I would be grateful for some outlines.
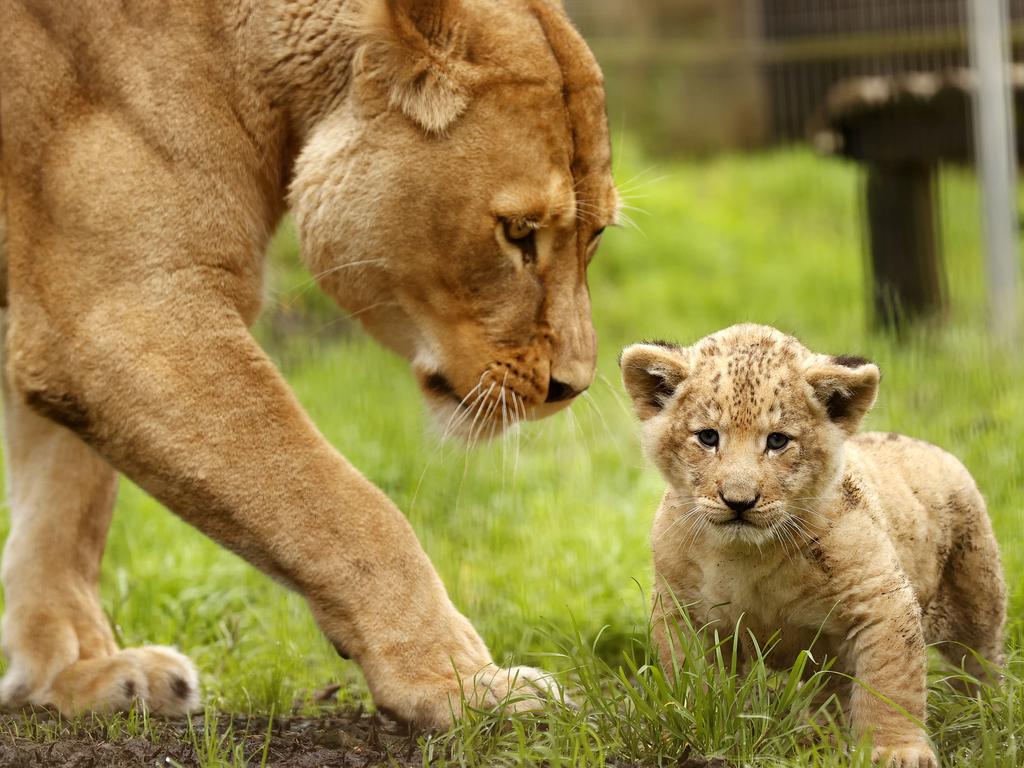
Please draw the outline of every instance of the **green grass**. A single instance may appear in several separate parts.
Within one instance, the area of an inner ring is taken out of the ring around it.
[[[1014,349],[994,349],[986,342],[976,191],[970,176],[948,172],[942,181],[943,229],[953,305],[947,329],[916,332],[902,343],[868,331],[860,233],[860,181],[854,168],[798,151],[650,167],[628,158],[617,173],[640,227],[609,231],[590,275],[601,348],[599,382],[571,411],[471,453],[438,443],[406,365],[356,334],[335,339],[293,340],[286,349],[271,321],[257,329],[282,363],[297,394],[328,438],[406,511],[459,607],[473,620],[497,658],[562,670],[579,710],[552,705],[537,717],[504,719],[473,713],[454,731],[423,742],[424,761],[434,765],[674,763],[689,752],[719,755],[737,764],[832,766],[869,764],[862,748],[841,756],[832,743],[842,730],[810,722],[807,711],[814,684],[797,688],[788,673],[770,674],[761,663],[745,674],[733,668],[727,642],[717,662],[689,661],[680,682],[672,683],[647,662],[646,625],[651,569],[647,536],[663,485],[639,454],[635,425],[618,382],[616,355],[623,344],[655,336],[689,342],[726,325],[747,320],[778,325],[816,350],[869,355],[885,372],[880,400],[866,427],[908,433],[953,450],[974,473],[988,499],[1012,592],[1011,655],[1005,682],[974,700],[956,693],[939,667],[933,676],[929,727],[949,766],[1016,766],[1024,763],[1024,567],[1019,527],[1024,483],[1024,362]],[[123,484],[103,570],[103,600],[122,643],[174,643],[193,657],[203,673],[205,701],[212,712],[262,713],[313,710],[312,691],[340,679],[344,702],[367,701],[358,669],[340,660],[317,630],[303,603],[181,522],[127,482]],[[313,331],[342,328],[295,263],[294,237],[286,230],[274,240],[271,305],[308,318]],[[199,732],[205,766],[240,764],[233,744]],[[47,737],[26,721],[25,732]]]

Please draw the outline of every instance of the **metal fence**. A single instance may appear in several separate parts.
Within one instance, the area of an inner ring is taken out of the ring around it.
[[[809,121],[836,83],[855,76],[941,71],[968,65],[966,0],[566,0],[566,7],[590,41],[606,73],[613,124],[639,134],[654,151],[690,153],[749,147],[805,139]],[[1024,61],[1024,0],[1010,0],[1014,60]]]

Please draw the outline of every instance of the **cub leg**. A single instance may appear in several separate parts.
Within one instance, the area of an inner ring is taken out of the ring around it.
[[[170,648],[153,647],[119,651],[99,602],[98,587],[100,564],[117,488],[117,472],[72,432],[32,412],[2,377],[11,529],[4,550],[2,573],[5,601],[2,629],[3,648],[10,665],[0,685],[0,703],[6,706],[54,705],[67,715],[83,709],[110,711],[127,709],[135,699],[144,699],[151,711],[173,715],[192,710],[198,702],[196,673],[190,661]]]
[[[872,578],[868,573],[859,581],[862,586],[870,586],[874,599],[849,606],[847,610],[854,622],[847,634],[844,665],[852,669],[858,682],[853,685],[850,703],[850,719],[855,738],[870,732],[875,746],[873,759],[887,765],[903,768],[937,768],[938,762],[921,727],[926,717],[926,654],[919,607],[909,581],[903,574],[887,571]],[[880,561],[887,566],[893,561],[883,556]]]
[[[732,633],[737,628],[722,625],[700,614],[701,609],[692,604],[683,605],[678,598],[674,598],[670,588],[666,587],[655,591],[650,629],[652,646],[657,655],[662,670],[668,679],[673,679],[677,671],[683,669],[687,659],[704,659],[705,663],[712,664],[717,629],[720,639]],[[749,649],[746,643],[741,641],[739,651],[739,662],[744,665],[749,655]],[[682,615],[680,608],[687,612],[686,616]]]
[[[681,666],[683,662],[683,652],[677,641],[682,622],[671,596],[657,590],[654,595],[650,630],[652,646],[657,653],[661,668],[665,674],[671,676],[674,672],[676,665]]]
[[[1007,592],[1000,561],[998,546],[991,527],[983,498],[973,487],[970,492],[957,496],[949,504],[961,517],[935,598],[924,613],[923,622],[926,641],[938,644],[938,648],[946,659],[983,682],[997,676],[1004,659],[1004,634]]]

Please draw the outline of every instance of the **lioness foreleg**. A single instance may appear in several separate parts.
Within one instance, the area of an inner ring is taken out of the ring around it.
[[[102,554],[116,494],[117,475],[113,468],[72,432],[33,412],[4,381],[3,391],[11,530],[5,546],[2,575],[4,588],[3,647],[10,664],[0,686],[0,703],[9,708],[29,704],[57,706],[66,716],[84,709],[111,711],[128,708],[136,699],[144,701],[152,712],[174,715],[193,710],[198,702],[197,676],[191,661],[172,649],[155,646],[119,651],[99,601],[98,582]],[[4,322],[0,322],[0,340],[5,334]]]
[[[463,692],[472,705],[493,706],[513,688],[546,688],[544,676],[531,669],[498,670],[473,626],[456,610],[407,521],[387,497],[332,448],[311,423],[277,371],[252,339],[238,314],[205,285],[206,273],[182,270],[164,278],[161,287],[182,281],[165,294],[176,298],[150,304],[139,300],[140,286],[131,286],[128,295],[115,295],[82,325],[88,336],[67,345],[75,353],[69,366],[35,363],[31,337],[19,346],[24,366],[13,365],[14,379],[31,400],[43,403],[59,419],[64,403],[74,404],[66,417],[119,469],[198,528],[306,596],[318,623],[339,650],[359,662],[377,703],[400,717],[427,726],[446,726],[461,709]],[[536,706],[536,698],[513,702],[512,708]],[[111,333],[110,328],[131,328],[131,333]]]

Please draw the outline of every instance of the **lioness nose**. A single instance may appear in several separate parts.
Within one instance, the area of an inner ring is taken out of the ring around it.
[[[759,494],[751,499],[741,500],[729,499],[720,493],[720,496],[728,508],[737,513],[743,513],[753,508],[760,498]]]
[[[571,386],[556,379],[550,378],[546,402],[549,403],[554,403],[574,398],[587,389],[576,390]]]

